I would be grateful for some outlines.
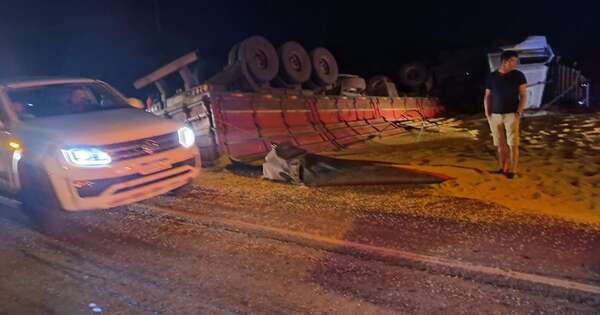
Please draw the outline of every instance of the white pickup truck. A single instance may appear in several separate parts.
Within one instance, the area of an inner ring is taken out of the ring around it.
[[[193,130],[179,122],[161,118],[131,106],[125,97],[109,85],[97,80],[78,78],[37,78],[0,82],[0,191],[5,195],[13,196],[31,209],[60,209],[70,211],[105,209],[135,202],[189,186],[200,168],[200,159]]]

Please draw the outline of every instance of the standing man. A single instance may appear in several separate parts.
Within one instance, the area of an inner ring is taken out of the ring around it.
[[[497,148],[497,156],[500,166],[500,170],[496,173],[503,173],[507,178],[511,179],[516,176],[519,156],[519,130],[520,118],[527,103],[527,83],[524,74],[516,69],[519,61],[518,52],[508,50],[501,53],[501,64],[498,69],[490,74],[486,84],[484,103],[485,114],[490,126],[494,144]]]

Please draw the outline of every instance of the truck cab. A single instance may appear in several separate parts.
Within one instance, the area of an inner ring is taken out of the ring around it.
[[[69,211],[75,211],[111,208],[139,201],[178,189],[190,184],[199,172],[200,158],[193,130],[179,122],[158,117],[143,110],[132,107],[124,96],[108,84],[98,80],[79,78],[30,78],[9,80],[0,82],[0,191],[5,195],[14,196],[26,206],[38,208],[56,208]]]

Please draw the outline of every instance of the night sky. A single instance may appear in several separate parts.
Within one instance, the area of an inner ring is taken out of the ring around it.
[[[257,34],[263,35],[277,46],[288,40],[300,41],[307,49],[323,46],[331,50],[338,60],[342,72],[366,76],[381,73],[393,76],[399,65],[406,61],[434,55],[440,51],[475,47],[486,48],[502,42],[517,42],[529,35],[545,35],[557,53],[570,62],[577,61],[581,69],[593,79],[598,77],[600,49],[600,22],[590,4],[577,4],[573,1],[519,4],[505,1],[483,1],[469,5],[454,1],[440,3],[419,1],[409,5],[403,1],[392,4],[381,1],[344,2],[308,1],[179,1],[172,0],[36,1],[3,1],[0,13],[0,77],[27,75],[67,75],[99,78],[109,82],[129,95],[142,96],[132,88],[133,81],[166,62],[197,49],[207,75],[212,74],[226,63],[227,53],[231,46],[246,37]]]

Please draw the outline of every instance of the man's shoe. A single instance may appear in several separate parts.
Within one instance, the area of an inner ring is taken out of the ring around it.
[[[517,174],[513,172],[510,172],[510,171],[506,173],[506,177],[509,179],[517,178]]]

